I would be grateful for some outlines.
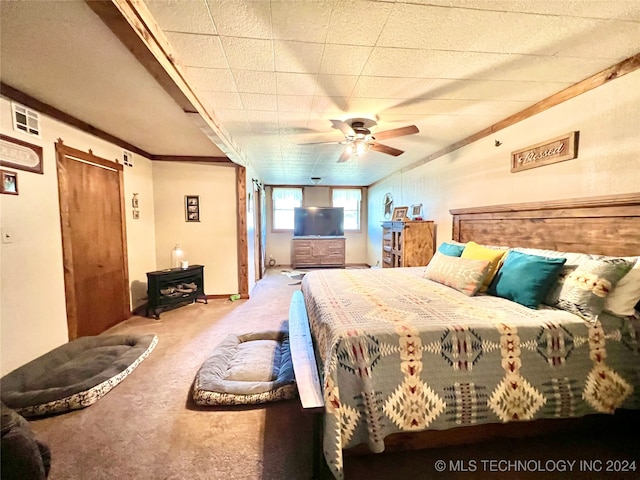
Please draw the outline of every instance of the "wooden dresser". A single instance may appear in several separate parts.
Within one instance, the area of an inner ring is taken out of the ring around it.
[[[305,267],[345,267],[345,237],[333,236],[329,237],[307,236],[293,237],[291,252],[291,262],[292,268]]]
[[[428,264],[435,252],[435,227],[433,221],[386,221],[381,224],[383,229],[382,242],[382,268],[423,266]]]

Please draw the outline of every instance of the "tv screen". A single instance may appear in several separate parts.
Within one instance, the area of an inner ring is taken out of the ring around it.
[[[294,210],[294,236],[344,236],[344,211],[342,207],[296,207]]]

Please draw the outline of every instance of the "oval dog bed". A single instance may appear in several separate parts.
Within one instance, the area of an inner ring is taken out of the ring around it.
[[[215,349],[199,370],[194,381],[193,398],[196,404],[205,406],[222,405],[259,404],[279,400],[294,398],[297,392],[290,352],[288,333],[280,331],[266,331],[258,333],[250,333],[242,335],[230,335],[219,345]]]
[[[124,379],[146,358],[156,345],[158,340],[156,335],[150,334],[142,336],[120,335],[82,337],[61,346],[9,373],[0,380],[1,398],[6,405],[26,417],[48,415],[86,407],[94,403]]]

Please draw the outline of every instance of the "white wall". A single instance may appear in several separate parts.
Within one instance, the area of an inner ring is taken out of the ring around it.
[[[204,265],[204,285],[206,294],[215,295],[228,295],[238,293],[236,176],[235,166],[209,163],[175,162],[154,162],[152,167],[154,192],[156,249],[156,264],[158,269],[169,268],[171,264],[171,252],[177,243],[185,250],[189,264],[197,264]],[[185,222],[185,195],[198,195],[200,199],[200,222]]]
[[[267,241],[266,250],[268,263],[270,257],[273,257],[277,265],[291,266],[291,242],[294,232],[272,232],[272,188],[267,186],[266,193],[267,225]],[[367,189],[363,187],[362,192],[361,232],[345,231],[345,260],[347,264],[367,264]],[[331,187],[306,186],[303,190],[303,206],[315,206],[319,207],[332,205],[331,192]]]
[[[41,114],[41,139],[14,131],[11,122],[11,102],[0,96],[0,130],[3,134],[43,147],[44,175],[3,167],[18,174],[19,196],[0,195],[1,227],[11,233],[13,243],[0,245],[0,288],[1,292],[0,323],[0,371],[4,374],[68,341],[64,284],[56,165],[54,144],[60,137],[68,146],[85,151],[92,150],[95,155],[108,159],[122,158],[122,149]],[[150,160],[134,155],[134,167],[125,167],[124,174],[127,215],[126,223],[130,281],[132,285],[132,306],[137,306],[141,300],[135,284],[146,281],[146,272],[155,269],[155,238],[152,202],[140,202],[140,220],[132,220],[129,206],[132,192],[138,192],[151,199],[153,188],[151,181]]]
[[[396,174],[369,188],[369,204],[368,259],[370,264],[374,264],[381,259],[381,223],[383,215],[382,198],[387,191],[393,194],[395,206],[424,203],[424,219],[436,220],[437,244],[452,238],[452,219],[448,209],[475,206],[561,199],[636,192],[640,190],[640,70],[624,76],[424,165],[403,173]],[[510,152],[575,130],[580,132],[578,158],[516,173],[510,173]],[[503,143],[500,147],[493,146],[496,139]]]

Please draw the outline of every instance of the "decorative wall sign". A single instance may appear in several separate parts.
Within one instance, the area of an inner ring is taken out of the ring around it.
[[[6,166],[31,172],[43,174],[43,147],[35,145],[0,134],[0,165]]]
[[[559,162],[576,158],[578,154],[578,143],[579,131],[574,131],[567,134],[528,147],[511,153],[511,173]]]
[[[185,198],[185,221],[190,222],[200,222],[199,213],[199,196],[187,195]]]
[[[0,193],[5,194],[18,195],[18,188],[17,173],[4,170],[0,170]]]
[[[393,205],[393,198],[391,193],[386,193],[384,196],[383,200],[383,204],[384,212],[383,211],[384,218],[388,220],[392,217]]]

